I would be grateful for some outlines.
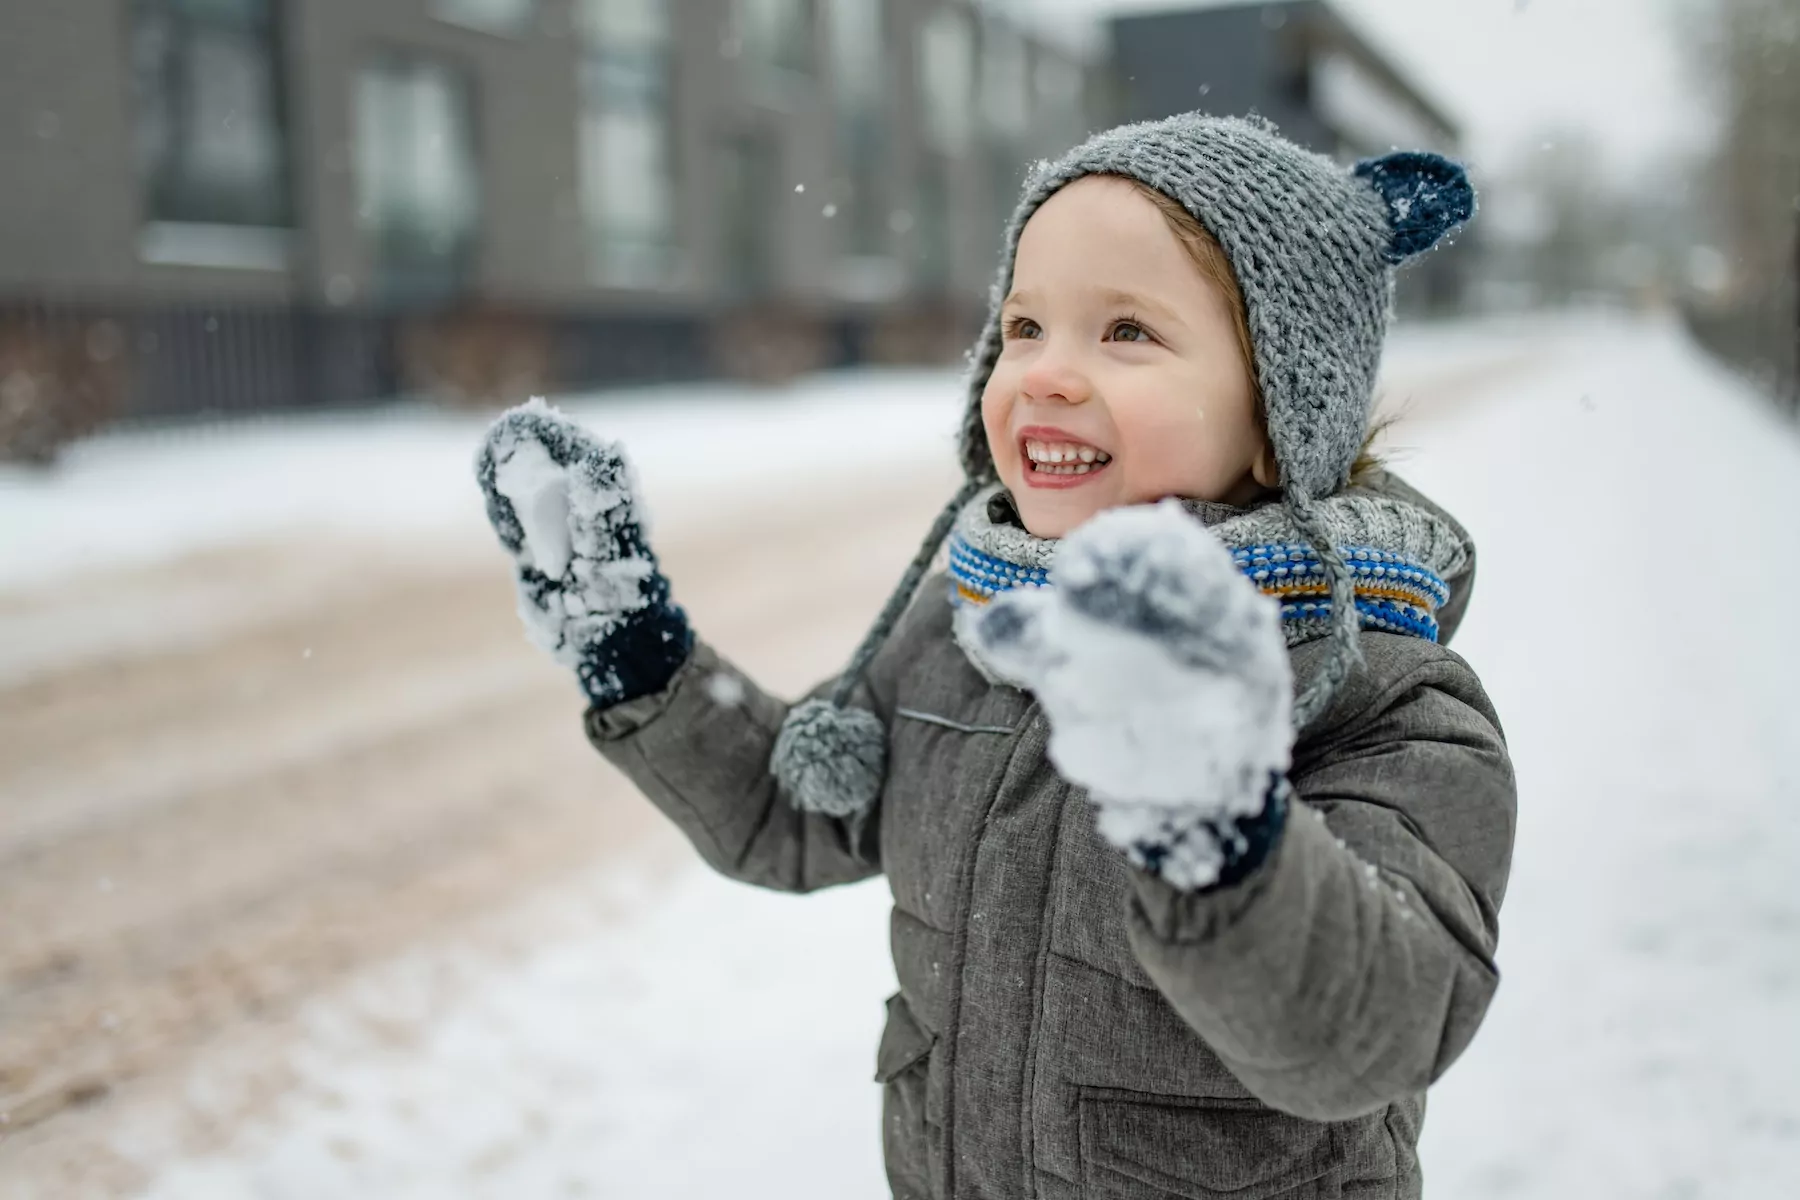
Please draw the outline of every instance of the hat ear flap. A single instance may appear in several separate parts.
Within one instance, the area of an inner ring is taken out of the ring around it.
[[[1435,153],[1407,151],[1359,161],[1354,166],[1355,176],[1369,180],[1385,204],[1392,236],[1384,255],[1389,263],[1399,264],[1432,248],[1446,233],[1469,220],[1475,210],[1475,194],[1462,165]]]

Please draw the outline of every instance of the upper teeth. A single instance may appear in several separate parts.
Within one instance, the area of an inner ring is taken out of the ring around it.
[[[1091,446],[1074,443],[1052,443],[1028,439],[1025,443],[1026,455],[1035,464],[1050,465],[1069,464],[1079,474],[1110,462],[1110,455]]]

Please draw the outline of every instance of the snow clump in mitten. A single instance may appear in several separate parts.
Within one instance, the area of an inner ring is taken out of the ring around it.
[[[1004,593],[973,624],[984,650],[1007,675],[1025,680],[1050,720],[1049,756],[1064,777],[1086,787],[1102,806],[1101,827],[1108,839],[1123,846],[1198,821],[1218,821],[1261,812],[1274,773],[1286,771],[1291,747],[1291,670],[1276,605],[1243,577],[1228,551],[1177,503],[1105,511],[1074,531],[1058,548],[1048,588]]]
[[[632,614],[667,600],[667,589],[648,546],[636,500],[635,480],[619,445],[599,440],[536,397],[505,414],[494,424],[477,459],[477,475],[487,496],[490,521],[516,561],[519,587],[519,611],[530,639],[563,663],[574,667]]]

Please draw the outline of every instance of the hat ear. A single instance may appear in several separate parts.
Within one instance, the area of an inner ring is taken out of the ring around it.
[[[1354,175],[1369,180],[1384,202],[1392,235],[1385,257],[1392,264],[1401,263],[1432,248],[1446,233],[1470,219],[1475,209],[1475,193],[1462,165],[1434,153],[1407,151],[1356,162]]]

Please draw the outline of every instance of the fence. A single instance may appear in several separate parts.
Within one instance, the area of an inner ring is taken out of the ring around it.
[[[541,311],[499,306],[461,306],[433,311],[379,312],[301,305],[178,301],[103,303],[0,301],[0,459],[46,462],[67,442],[114,423],[198,419],[373,405],[406,396],[427,396],[449,404],[494,406],[534,393],[588,389],[609,385],[714,378],[778,381],[811,369],[863,363],[948,362],[967,345],[979,314],[950,300],[879,311],[823,312],[772,304],[674,313]]]

